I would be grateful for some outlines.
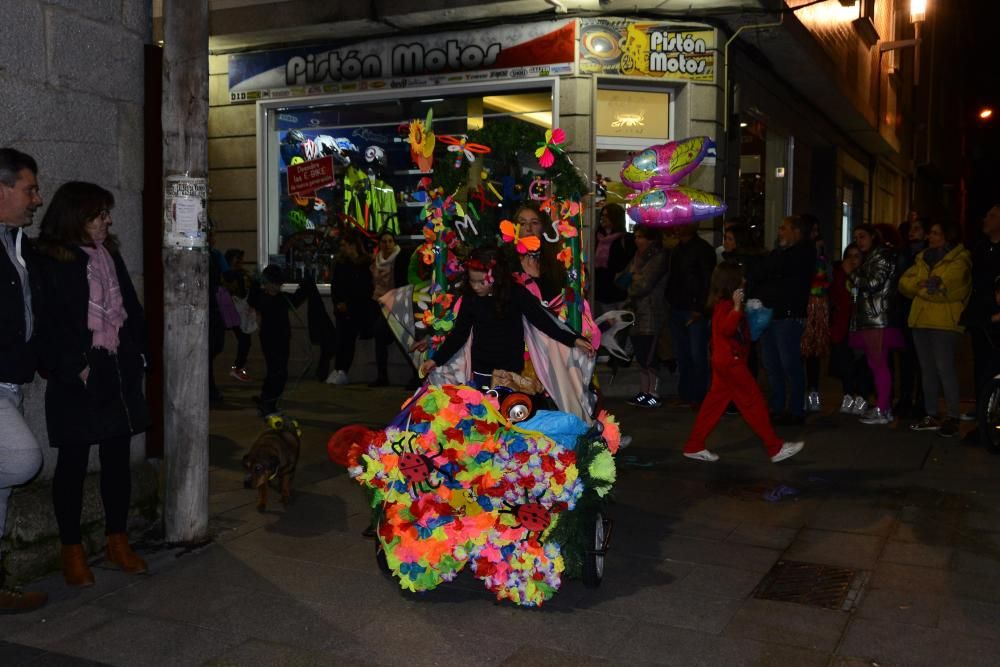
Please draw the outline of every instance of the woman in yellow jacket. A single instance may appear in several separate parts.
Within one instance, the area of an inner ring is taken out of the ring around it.
[[[971,291],[971,258],[969,253],[958,241],[958,230],[949,223],[933,223],[927,235],[928,247],[917,256],[915,263],[899,280],[899,290],[905,296],[913,299],[908,319],[921,367],[926,416],[910,428],[915,431],[936,430],[940,437],[953,437],[958,433],[959,397],[956,357],[956,349],[964,328],[958,323]],[[943,391],[947,407],[947,416],[941,420],[936,417],[939,386],[943,386]]]

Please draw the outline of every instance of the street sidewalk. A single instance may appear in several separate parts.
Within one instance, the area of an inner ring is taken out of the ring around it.
[[[813,417],[806,426],[778,432],[808,441],[803,454],[774,466],[739,417],[725,417],[709,446],[723,458],[718,464],[700,464],[680,457],[680,446],[693,420],[692,411],[647,410],[625,406],[626,378],[622,377],[608,402],[634,443],[619,454],[619,478],[610,512],[615,524],[604,583],[595,591],[569,580],[551,602],[537,611],[497,603],[470,574],[425,595],[408,595],[376,569],[372,542],[359,535],[369,520],[361,489],[326,459],[325,443],[332,430],[351,422],[384,425],[406,394],[399,388],[333,387],[307,380],[290,388],[285,410],[303,426],[303,452],[295,485],[295,501],[285,512],[275,498],[265,515],[254,511],[255,494],[242,488],[241,458],[262,426],[250,406],[259,385],[222,384],[228,404],[211,412],[211,545],[192,552],[149,546],[150,575],[131,577],[98,567],[95,588],[69,591],[57,575],[34,584],[53,596],[47,608],[28,615],[0,617],[0,664],[231,665],[453,664],[514,665],[662,664],[681,665],[996,665],[1000,657],[1000,458],[983,449],[904,428],[865,426],[838,414]],[[780,562],[804,562],[853,571],[853,585],[841,608],[831,609],[755,597],[773,566]]]

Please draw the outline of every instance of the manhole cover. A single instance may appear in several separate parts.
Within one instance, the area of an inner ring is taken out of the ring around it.
[[[866,574],[860,571],[819,564],[791,561],[779,561],[764,578],[754,592],[754,598],[789,602],[830,609],[848,611],[855,605],[862,586],[867,578]]]

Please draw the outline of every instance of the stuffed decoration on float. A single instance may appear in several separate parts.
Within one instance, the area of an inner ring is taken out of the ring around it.
[[[501,413],[496,398],[465,385],[430,386],[410,402],[388,428],[377,432],[358,426],[346,426],[331,437],[327,450],[332,461],[348,468],[350,476],[370,491],[380,545],[388,568],[406,591],[427,591],[455,578],[467,564],[498,600],[507,599],[524,606],[536,606],[551,598],[560,587],[563,574],[579,575],[588,552],[586,523],[614,484],[616,473],[613,455],[620,446],[620,432],[614,418],[602,411],[594,427],[567,413],[543,411],[516,426]]]
[[[678,184],[685,177],[695,170],[710,153],[714,152],[715,144],[708,136],[701,136],[650,146],[624,163],[620,174],[622,183],[637,191],[629,200],[628,216],[637,224],[656,226],[684,225],[722,215],[726,210],[726,204],[716,195]]]

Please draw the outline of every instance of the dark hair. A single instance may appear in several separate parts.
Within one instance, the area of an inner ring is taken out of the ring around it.
[[[931,222],[929,218],[923,217],[919,217],[914,220],[907,223],[909,227],[907,231],[914,226],[918,226],[922,229],[925,236],[930,231]],[[902,225],[900,225],[900,230],[902,234]]]
[[[280,286],[283,282],[283,271],[278,265],[270,264],[261,271],[261,280],[262,284],[271,284]]]
[[[937,226],[940,228],[946,242],[950,245],[956,245],[960,240],[960,229],[955,225],[946,221],[936,221],[931,223],[930,227]]]
[[[511,296],[512,279],[509,269],[500,250],[494,247],[481,247],[473,250],[470,254],[466,264],[466,280],[463,291],[466,296],[476,296],[470,281],[470,271],[488,270],[492,271],[493,281],[492,293],[498,317],[506,317]]]
[[[741,223],[734,223],[724,233],[731,233],[736,243],[737,250],[746,250],[752,247],[753,242],[750,228],[746,225]]]
[[[0,148],[0,182],[9,187],[14,187],[18,179],[19,172],[25,169],[29,170],[36,175],[38,170],[36,161],[29,155],[13,148]]]
[[[384,236],[389,236],[395,243],[397,238],[395,233],[388,229],[384,229],[379,232],[377,237],[380,242]]]
[[[732,299],[734,291],[742,286],[744,275],[743,268],[735,261],[726,260],[717,265],[711,276],[707,306],[711,310],[719,301]]]
[[[812,225],[816,219],[812,216],[807,214],[805,215],[796,215],[788,216],[784,219],[790,222],[800,235],[800,242],[809,240]]]
[[[115,201],[111,192],[93,183],[78,181],[71,181],[64,184],[55,192],[42,220],[38,239],[39,247],[49,254],[58,254],[57,248],[63,246],[92,246],[93,244],[84,226],[105,210],[113,209]],[[118,244],[116,237],[109,233],[103,245],[111,252],[117,252]]]
[[[863,255],[859,247],[856,243],[852,242],[843,249],[842,258],[846,256],[849,251],[854,250],[858,252],[859,254]]]
[[[539,263],[542,276],[552,284],[557,286],[561,289],[566,283],[566,270],[561,260],[557,256],[562,246],[561,242],[549,243],[544,237],[544,230],[551,227],[551,217],[533,201],[528,201],[518,206],[512,217],[513,222],[517,222],[518,214],[525,210],[530,210],[538,216],[542,224],[543,232],[539,238],[541,255]]]
[[[657,244],[662,244],[662,230],[659,228],[646,225],[640,225],[635,228],[635,233],[637,237],[640,236]]]
[[[618,204],[611,203],[603,205],[602,214],[607,213],[612,229],[612,233],[622,232],[626,231],[626,213],[624,208]]]
[[[880,231],[873,225],[865,223],[865,224],[856,225],[852,231],[852,238],[855,231],[862,231],[868,234],[872,239],[872,245],[875,247],[882,245],[882,237]]]
[[[230,248],[225,251],[224,256],[228,264],[232,265],[236,259],[242,260],[245,256],[245,253],[242,249],[234,248]]]
[[[358,257],[352,261],[341,252],[338,252],[335,261],[340,262],[352,262],[361,265],[366,265],[371,262],[371,258],[368,253],[360,233],[350,229],[345,229],[340,238],[340,246],[351,245],[355,247],[358,253]]]

